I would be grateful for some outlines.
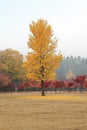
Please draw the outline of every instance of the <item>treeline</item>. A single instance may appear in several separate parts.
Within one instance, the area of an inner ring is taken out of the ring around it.
[[[26,70],[22,68],[22,65],[24,60],[24,56],[16,50],[11,49],[7,49],[2,51],[0,51],[0,90],[12,90],[12,91],[17,88],[18,85],[19,87],[19,89],[23,89],[23,85],[20,84],[23,84],[25,82],[26,82],[30,79],[27,79],[26,74]],[[63,58],[62,62],[61,62],[60,66],[57,71],[57,80],[61,81],[65,81],[67,79],[72,80],[70,79],[74,79],[79,75],[87,75],[87,59],[82,58],[79,56],[80,57],[76,57],[70,56],[72,57]],[[34,87],[35,85],[38,89],[38,85],[39,87],[40,85],[41,84],[36,81],[32,81],[31,85],[28,85]],[[15,87],[12,87],[13,86]]]
[[[71,56],[69,57],[63,58],[63,59],[60,66],[57,70],[57,79],[63,80],[68,79],[74,78],[79,75],[87,75],[87,58],[81,58],[80,56],[76,57]]]
[[[11,49],[1,50],[0,52],[0,90],[4,89],[5,87],[6,89],[9,84],[11,87],[12,82],[13,83],[16,85],[18,85],[21,81],[26,79],[25,72],[25,71],[22,67],[23,60],[24,58],[22,54],[21,54],[16,50]]]
[[[1,50],[0,52],[0,73],[4,72],[3,71],[10,76],[11,80],[14,81],[26,79],[26,71],[25,71],[23,67],[22,69],[22,64],[24,60],[24,56],[16,50],[11,49]],[[80,56],[76,57],[70,56],[72,57],[68,57],[64,58],[66,57],[63,58],[59,67],[56,72],[57,72],[57,79],[62,80],[74,78],[79,75],[87,75],[87,58],[81,58]]]
[[[77,76],[75,79],[63,80],[65,81],[55,80],[57,79],[53,80],[45,80],[44,83],[44,91],[55,91],[56,94],[57,90],[59,92],[83,92],[87,91],[87,76],[85,75],[81,76]],[[4,83],[3,81],[4,85],[3,83],[1,87],[0,85],[0,92],[10,92],[14,91],[18,92],[22,91],[20,92],[35,91],[40,91],[42,90],[41,86],[41,82],[39,81],[34,80],[32,79],[28,79],[24,81],[22,81],[18,84],[16,84],[16,87],[14,83],[10,82],[9,81],[9,80],[6,76],[7,75],[3,75],[6,77],[2,77],[4,78]]]

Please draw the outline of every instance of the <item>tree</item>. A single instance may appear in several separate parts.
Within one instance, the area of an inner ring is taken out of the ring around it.
[[[66,75],[66,79],[74,79],[75,77],[74,73],[73,72],[69,70]]]
[[[4,72],[0,72],[0,91],[7,91],[10,80],[9,75],[8,74]]]
[[[62,55],[60,53],[56,54],[57,40],[56,38],[53,38],[53,34],[52,27],[47,23],[48,22],[41,19],[40,19],[36,22],[33,21],[30,25],[30,30],[31,34],[29,35],[28,44],[29,49],[33,50],[27,54],[29,55],[27,55],[24,63],[23,66],[26,69],[27,73],[27,77],[30,78],[35,79],[41,81],[42,92],[42,96],[45,96],[44,87],[44,81],[46,80],[55,78],[56,74],[55,75],[56,70],[59,65],[62,58]]]
[[[22,79],[24,76],[24,70],[22,68],[23,59],[23,55],[18,52],[18,51],[11,49],[5,49],[7,50],[0,51],[0,71],[4,71],[8,73],[10,76],[12,80]]]
[[[64,57],[61,63],[61,65],[56,72],[58,73],[57,79],[60,80],[58,79],[63,80],[67,79],[66,78],[66,74],[70,71],[72,71],[75,77],[77,77],[79,75],[87,75],[87,58],[81,58],[80,56],[76,57],[71,56],[66,58]]]
[[[81,92],[84,86],[84,82],[86,77],[85,75],[78,75],[75,80],[75,81],[78,85],[79,83],[80,90]]]

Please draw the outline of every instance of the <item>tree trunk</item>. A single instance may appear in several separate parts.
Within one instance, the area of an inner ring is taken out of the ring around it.
[[[44,80],[41,80],[41,84],[42,90],[42,96],[45,96],[44,85]]]

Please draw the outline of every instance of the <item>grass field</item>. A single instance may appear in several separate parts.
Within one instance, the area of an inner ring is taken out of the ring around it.
[[[37,93],[31,92],[33,93],[28,92],[24,93],[0,93],[0,130],[87,130],[87,93],[80,93],[74,94],[76,93],[70,93],[56,94],[53,92],[47,92],[47,96],[43,97],[40,96],[40,93],[35,92]]]

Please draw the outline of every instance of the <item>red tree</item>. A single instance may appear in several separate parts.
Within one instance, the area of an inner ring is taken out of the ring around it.
[[[10,78],[9,78],[8,74],[7,74],[3,72],[1,72],[0,75],[0,90],[3,91],[7,91],[9,82],[10,82]]]
[[[84,84],[83,86],[86,76],[84,75],[80,75],[76,77],[75,82],[78,86],[80,90],[82,90],[84,86]]]

